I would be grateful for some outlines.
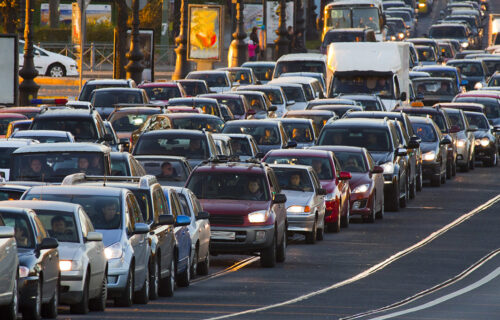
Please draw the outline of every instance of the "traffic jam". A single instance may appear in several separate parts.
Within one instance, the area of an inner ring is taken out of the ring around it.
[[[423,188],[437,188],[446,183],[461,183],[454,177],[473,173],[475,166],[494,167],[498,164],[500,141],[500,39],[496,40],[497,15],[489,14],[487,1],[450,1],[424,37],[415,38],[418,18],[431,13],[433,0],[399,1],[358,0],[333,2],[325,6],[322,42],[316,53],[289,53],[274,61],[249,61],[238,67],[190,72],[184,80],[136,83],[132,80],[108,79],[87,80],[75,102],[64,99],[39,99],[30,106],[0,108],[0,253],[0,305],[3,319],[28,319],[57,318],[61,305],[72,314],[82,314],[172,297],[180,287],[189,287],[193,279],[211,276],[213,256],[235,255],[258,256],[262,268],[272,268],[286,262],[291,237],[312,246],[330,233],[346,232],[352,219],[362,220],[364,229],[383,221],[385,213],[401,211],[417,200]]]

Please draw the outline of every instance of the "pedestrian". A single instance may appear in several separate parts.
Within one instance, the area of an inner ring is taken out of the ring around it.
[[[257,59],[256,52],[257,47],[258,49],[258,42],[254,42],[253,40],[249,40],[248,45],[248,51],[249,61],[256,61]]]
[[[255,49],[255,59],[250,61],[255,61],[259,55],[260,53],[259,41],[259,37],[257,33],[257,27],[254,27],[253,26],[252,31],[249,36],[250,41],[253,41],[254,44],[257,44],[257,46]],[[250,55],[249,53],[249,57],[250,59]]]
[[[262,60],[266,60],[267,39],[266,31],[266,28],[263,24],[259,33],[259,40],[260,54],[259,59]]]

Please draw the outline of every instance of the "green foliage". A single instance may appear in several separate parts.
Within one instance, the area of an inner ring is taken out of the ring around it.
[[[103,22],[101,23],[97,23],[87,24],[87,42],[104,42],[113,43],[114,36],[114,32],[113,27],[110,23]]]

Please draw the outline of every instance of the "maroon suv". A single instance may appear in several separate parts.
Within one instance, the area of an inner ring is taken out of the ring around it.
[[[272,169],[265,164],[257,163],[212,162],[206,161],[197,166],[191,174],[185,186],[192,190],[201,202],[204,210],[210,213],[211,234],[210,249],[212,253],[260,254],[261,265],[265,267],[274,267],[277,262],[284,262],[286,254],[286,243],[287,217],[285,205],[286,197],[281,191],[276,177]]]

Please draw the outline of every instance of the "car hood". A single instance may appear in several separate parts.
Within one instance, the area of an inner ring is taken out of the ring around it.
[[[200,200],[205,211],[209,212],[210,214],[227,215],[246,215],[252,212],[262,210],[267,210],[269,207],[269,201],[260,201],[238,200],[204,199],[200,199]]]
[[[353,190],[358,186],[363,184],[367,184],[371,183],[371,180],[368,173],[355,173],[351,172],[351,174],[352,178],[349,180],[349,184],[352,191]]]
[[[420,149],[421,147],[422,154],[425,153],[436,150],[436,146],[437,142],[421,142],[420,145]]]
[[[372,157],[375,161],[377,165],[379,165],[388,162],[392,162],[392,152],[385,152],[371,151],[370,153]]]
[[[99,232],[103,235],[103,243],[105,247],[107,247],[117,242],[120,242],[123,230],[119,229],[114,229],[110,230],[104,229],[97,229],[94,231]]]
[[[486,137],[491,138],[492,135],[490,134],[489,130],[478,130],[474,132],[475,139],[478,139]]]
[[[75,260],[73,259],[77,254],[78,250],[80,250],[82,245],[79,243],[63,242],[59,242],[59,247],[58,245],[59,252],[59,256],[60,260]]]
[[[287,208],[293,205],[298,205],[303,206],[307,205],[311,202],[313,195],[314,197],[314,192],[305,192],[294,190],[290,190],[282,189],[282,193],[286,195],[287,198],[286,205]]]

